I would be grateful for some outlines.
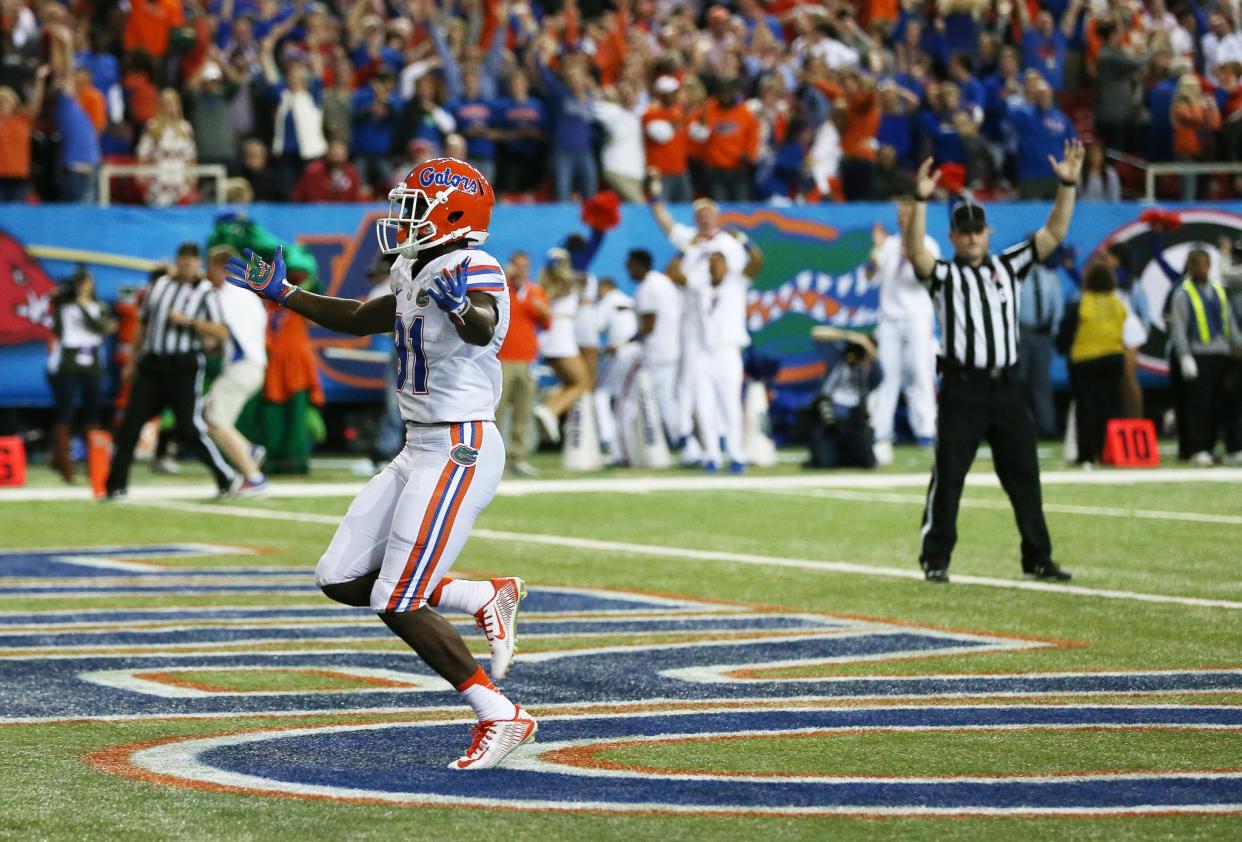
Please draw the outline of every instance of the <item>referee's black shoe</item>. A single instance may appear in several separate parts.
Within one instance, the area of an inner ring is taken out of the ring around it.
[[[1072,577],[1071,573],[1058,566],[1055,562],[1050,561],[1043,563],[1024,567],[1024,575],[1026,579],[1046,581],[1069,581]]]
[[[920,562],[921,566],[923,570],[925,581],[938,584],[948,584],[949,578],[947,567],[935,566],[930,565],[925,562]]]

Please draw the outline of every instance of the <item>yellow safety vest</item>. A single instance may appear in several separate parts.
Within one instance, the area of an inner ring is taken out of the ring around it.
[[[1211,339],[1205,308],[1194,282],[1187,278],[1182,285],[1188,296],[1195,317],[1200,343],[1207,346]],[[1216,293],[1221,310],[1221,319],[1223,335],[1227,341],[1231,338],[1231,332],[1228,308],[1228,300],[1223,286],[1215,282],[1209,282]]]

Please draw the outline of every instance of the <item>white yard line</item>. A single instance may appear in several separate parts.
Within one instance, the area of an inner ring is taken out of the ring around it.
[[[897,473],[808,473],[778,476],[707,476],[695,474],[674,474],[655,476],[611,476],[548,480],[504,480],[497,493],[503,496],[524,496],[541,494],[622,493],[820,488],[884,488],[926,487],[928,472],[898,474]],[[1160,470],[1100,470],[1092,472],[1057,470],[1041,472],[1043,485],[1123,485],[1192,482],[1242,483],[1242,468],[1222,468],[1210,469],[1177,468]],[[274,498],[353,497],[365,482],[360,480],[326,483],[274,482],[267,494]],[[139,486],[130,489],[130,499],[143,502],[165,500],[206,500],[214,491],[205,479],[196,484]],[[91,500],[88,488],[37,488],[0,489],[0,503],[15,502]],[[999,487],[999,482],[993,472],[980,470],[969,475],[965,483],[971,487]]]
[[[1146,519],[1234,525],[1242,525],[1242,516],[1205,513],[1062,504],[1044,502],[1043,508],[1045,512],[1140,519]],[[777,495],[889,503],[926,505],[926,495],[826,489],[762,489],[760,493]],[[1010,511],[1012,507],[1008,500],[985,500],[964,498],[959,505],[969,508],[994,509]]]
[[[839,573],[922,580],[922,573],[912,567],[891,567],[709,550],[484,529],[476,529],[470,534],[479,539],[517,542],[609,553],[621,553],[686,560],[724,562],[770,567],[785,567]],[[1242,609],[1242,602],[1095,588],[1031,581],[954,574],[952,583],[1067,595],[1208,608]],[[254,508],[165,501],[143,504],[165,509],[238,517],[336,525],[340,522],[339,516],[269,510]]]

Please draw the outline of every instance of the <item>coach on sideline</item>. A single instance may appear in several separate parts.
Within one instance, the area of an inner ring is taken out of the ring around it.
[[[989,251],[990,232],[983,207],[967,199],[951,208],[950,240],[956,252],[952,260],[936,259],[925,246],[926,203],[935,189],[940,175],[929,158],[920,166],[915,183],[917,203],[900,211],[904,249],[917,277],[932,294],[943,333],[938,365],[941,373],[935,458],[923,519],[920,563],[927,581],[947,583],[950,558],[956,542],[956,519],[965,478],[981,441],[986,437],[992,449],[995,470],[1012,504],[1021,537],[1022,570],[1028,578],[1062,581],[1072,578],[1053,561],[1051,542],[1042,509],[1036,430],[1017,371],[1019,285],[1034,265],[1050,256],[1067,234],[1084,154],[1080,141],[1066,141],[1061,162],[1048,158],[1060,183],[1052,209],[1044,225],[1030,238],[995,255]]]

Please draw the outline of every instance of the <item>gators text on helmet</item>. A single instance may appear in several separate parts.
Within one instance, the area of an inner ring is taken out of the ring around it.
[[[494,191],[483,175],[469,163],[453,158],[442,157],[429,160],[413,169],[388,195],[390,205],[388,215],[376,221],[376,231],[381,253],[412,257],[420,251],[460,239],[471,245],[479,245],[487,239],[492,209],[495,203]]]

